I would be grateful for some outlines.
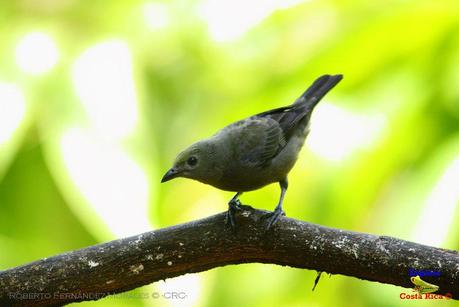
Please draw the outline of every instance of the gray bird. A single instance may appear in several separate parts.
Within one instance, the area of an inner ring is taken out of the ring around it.
[[[234,214],[241,204],[238,198],[243,192],[255,190],[276,182],[280,183],[281,192],[279,201],[275,209],[268,217],[267,229],[271,228],[284,213],[282,206],[283,201],[288,185],[287,176],[295,163],[309,131],[308,127],[312,111],[321,98],[337,84],[344,77],[340,75],[322,75],[291,105],[266,111],[228,125],[209,138],[204,139],[193,144],[183,151],[177,156],[171,169],[164,176],[160,182],[165,182],[178,177],[190,178],[223,190],[237,192],[228,204],[227,221],[234,229],[235,225]]]

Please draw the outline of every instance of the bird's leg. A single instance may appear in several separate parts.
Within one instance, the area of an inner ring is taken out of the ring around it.
[[[280,217],[281,216],[285,216],[285,213],[282,208],[282,204],[284,199],[284,197],[288,187],[288,183],[287,179],[285,179],[281,181],[280,180],[279,184],[281,188],[281,193],[280,198],[278,204],[273,212],[269,214],[268,224],[267,225],[266,230],[268,230],[277,222]]]
[[[228,204],[229,206],[226,217],[226,222],[228,225],[228,222],[233,229],[235,228],[235,219],[234,215],[236,211],[241,210],[240,205],[242,204],[241,203],[238,198],[242,193],[243,192],[237,192],[229,202]]]

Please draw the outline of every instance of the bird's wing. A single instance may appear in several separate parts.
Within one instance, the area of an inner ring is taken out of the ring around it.
[[[304,137],[307,135],[307,128],[312,110],[325,94],[330,90],[342,79],[342,75],[323,75],[314,81],[312,85],[291,105],[274,109],[260,113],[235,123],[229,126],[232,131],[236,134],[236,146],[241,163],[251,166],[263,166],[268,164],[286,145],[294,134],[299,133]]]
[[[252,116],[251,119],[269,119],[275,121],[280,128],[283,141],[277,149],[273,157],[283,149],[295,132],[304,133],[305,137],[307,134],[307,129],[312,111],[319,101],[338,83],[342,80],[342,75],[323,75],[315,80],[311,86],[291,105],[270,110]]]
[[[263,112],[252,116],[252,118],[268,118],[277,122],[283,133],[285,140],[288,141],[292,135],[298,125],[305,117],[309,117],[312,110],[304,104],[294,104],[289,106],[278,108]]]
[[[228,127],[236,137],[235,138],[235,145],[239,162],[247,166],[255,167],[262,166],[269,162],[279,151],[279,148],[284,147],[286,142],[281,128],[278,122],[268,117],[251,117],[235,123]]]

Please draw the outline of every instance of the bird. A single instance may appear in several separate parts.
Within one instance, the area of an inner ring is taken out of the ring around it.
[[[275,209],[267,214],[267,230],[271,229],[285,213],[282,206],[288,186],[287,176],[296,162],[301,149],[309,132],[311,113],[320,100],[337,84],[342,80],[343,75],[339,74],[331,75],[326,74],[319,77],[309,86],[305,92],[290,105],[265,111],[235,122],[226,126],[210,137],[197,141],[178,154],[172,166],[161,179],[162,183],[179,177],[192,179],[225,191],[237,192],[228,203],[228,209],[226,215],[226,223],[235,228],[235,213],[241,209],[242,202],[238,199],[243,193],[259,189],[273,183],[279,183],[281,191],[279,200]]]

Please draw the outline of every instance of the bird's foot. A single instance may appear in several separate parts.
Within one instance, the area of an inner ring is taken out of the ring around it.
[[[266,231],[270,230],[274,224],[276,224],[279,219],[281,216],[285,216],[285,212],[280,208],[276,208],[273,212],[267,214],[268,222],[267,221]]]
[[[236,210],[241,210],[241,206],[243,205],[239,199],[234,199],[236,200],[231,200],[228,204],[230,208],[232,208]]]
[[[236,211],[238,211],[242,210],[241,206],[242,204],[237,198],[236,200],[232,200],[228,203],[229,207],[226,216],[226,224],[229,224],[233,230],[234,228],[235,230],[235,215]]]

